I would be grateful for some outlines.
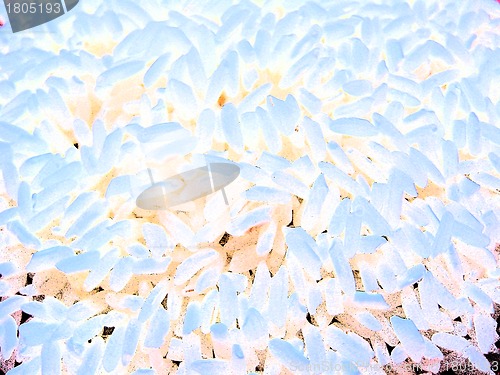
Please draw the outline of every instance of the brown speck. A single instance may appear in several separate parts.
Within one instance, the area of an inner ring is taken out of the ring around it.
[[[227,100],[227,98],[225,94],[224,93],[220,93],[222,94],[220,95],[217,102],[220,107],[223,107],[225,104]]]
[[[116,327],[111,327],[105,326],[103,327],[103,331],[102,335],[104,336],[108,336],[112,334],[115,328]]]
[[[221,239],[220,239],[219,243],[221,246],[225,246],[226,242],[227,243],[231,236],[229,233],[225,232]]]

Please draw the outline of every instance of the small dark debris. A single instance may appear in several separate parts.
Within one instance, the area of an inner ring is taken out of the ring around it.
[[[116,327],[110,327],[104,326],[103,329],[103,334],[104,336],[108,336],[110,335],[114,332],[115,328]]]
[[[222,108],[225,104],[227,100],[227,98],[225,94],[226,93],[222,93],[219,97],[217,102],[220,107]]]
[[[334,316],[329,324],[330,325],[334,324],[335,323],[339,323],[340,325],[340,321],[338,320],[337,320]]]
[[[166,309],[167,309],[168,295],[167,293],[161,303],[162,306]]]
[[[294,215],[294,213],[292,209],[292,217],[290,223],[286,226],[289,227],[295,228],[294,227],[293,221]]]
[[[219,243],[221,246],[225,246],[225,245],[229,240],[231,236],[229,233],[225,232],[221,239],[220,239]]]
[[[385,235],[380,236],[385,239],[387,241],[389,241],[387,236]]]
[[[79,144],[77,143],[75,143],[73,144],[76,149],[79,149]]]
[[[418,287],[418,283],[414,283],[413,286],[414,289],[417,289]]]
[[[392,346],[386,343],[386,346],[389,354],[393,353],[392,352],[395,347]]]
[[[23,311],[22,310],[20,324],[22,324],[29,320],[29,319],[33,317],[33,316]]]
[[[309,312],[306,314],[306,318],[308,322],[312,324],[312,318]]]
[[[256,366],[255,371],[259,372],[263,372],[264,370],[263,366],[260,364]]]
[[[26,285],[31,285],[33,281],[34,275],[36,274],[32,273],[27,273],[27,278]]]
[[[172,360],[173,363],[179,367],[181,363],[181,361]]]

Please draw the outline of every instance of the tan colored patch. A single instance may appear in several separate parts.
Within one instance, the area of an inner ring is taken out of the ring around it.
[[[440,198],[445,196],[445,189],[433,183],[432,181],[428,180],[427,185],[423,187],[416,186],[417,193],[417,197],[423,199],[427,198],[428,197],[438,197]]]

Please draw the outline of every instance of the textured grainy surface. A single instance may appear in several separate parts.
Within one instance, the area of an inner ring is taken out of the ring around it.
[[[394,373],[493,373],[499,364],[498,338],[500,210],[500,84],[500,9],[496,1],[288,2],[183,1],[110,2],[84,1],[65,16],[35,30],[11,35],[8,22],[0,31],[0,347],[2,369],[10,374],[111,373],[245,374]],[[228,206],[221,194],[213,194],[163,212],[136,208],[136,198],[151,184],[149,168],[156,182],[203,165],[230,160],[240,166],[240,177],[226,188]]]

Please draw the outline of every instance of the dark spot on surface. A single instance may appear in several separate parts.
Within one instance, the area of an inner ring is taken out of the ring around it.
[[[231,235],[226,232],[225,232],[221,239],[220,239],[219,243],[221,246],[225,246],[225,245],[229,240],[231,237]]]
[[[386,346],[389,354],[393,353],[392,352],[395,347],[392,346],[386,343]]]
[[[418,283],[414,283],[413,286],[414,289],[417,289],[418,287]]]
[[[469,340],[471,339],[469,335],[467,333],[464,337],[464,339]]]
[[[294,227],[293,220],[294,216],[294,212],[292,209],[291,215],[292,213],[291,217],[292,215],[290,223],[286,226],[288,227],[292,227],[292,228]]]
[[[99,287],[94,288],[92,291],[94,293],[98,293],[104,290],[103,288],[99,286]]]
[[[79,149],[79,144],[77,143],[75,143],[73,144],[76,149]]]
[[[264,370],[263,366],[260,364],[255,367],[255,371],[259,372],[263,372]]]
[[[455,318],[454,321],[459,322],[461,322],[461,317],[459,316]]]
[[[319,326],[318,325],[314,317],[308,312],[306,315],[306,318],[309,323],[315,326]]]
[[[92,341],[92,339],[90,339],[86,342],[91,343]]]
[[[114,332],[115,328],[116,327],[110,327],[104,326],[103,329],[103,334],[101,335],[106,336],[108,336],[112,334]]]
[[[248,271],[249,273],[251,277],[253,275],[253,271],[251,270]]]
[[[26,285],[31,285],[33,281],[34,273],[27,273],[27,276]]]
[[[338,320],[334,317],[333,317],[329,324],[330,325],[334,324],[335,323],[339,323],[340,325],[340,321]]]
[[[221,95],[219,97],[217,102],[220,107],[223,107],[225,104],[227,100],[227,98],[225,94],[226,93],[221,93]]]
[[[385,239],[387,241],[389,241],[387,236],[385,235],[380,236]]]
[[[167,309],[168,295],[167,293],[161,303],[162,306],[166,309]]]
[[[22,311],[21,315],[20,324],[22,324],[26,322],[31,318],[33,317],[33,316],[23,311]]]
[[[172,360],[172,364],[173,363],[179,367],[181,363],[181,361]]]

